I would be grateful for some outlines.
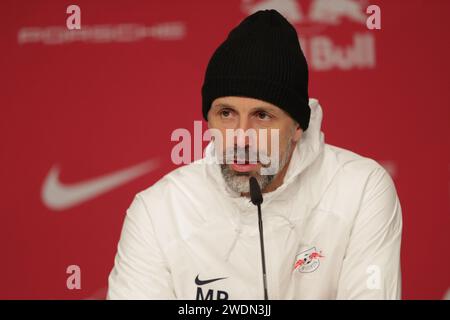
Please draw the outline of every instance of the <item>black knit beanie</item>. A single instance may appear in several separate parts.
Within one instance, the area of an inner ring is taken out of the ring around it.
[[[295,28],[276,10],[261,10],[249,16],[230,32],[227,38],[215,51],[208,64],[202,88],[202,109],[205,120],[212,103],[216,98],[227,96],[239,96],[255,98],[274,104],[287,112],[292,118],[296,120],[304,131],[308,128],[310,116],[310,108],[308,104],[308,68],[306,60],[300,46]]]

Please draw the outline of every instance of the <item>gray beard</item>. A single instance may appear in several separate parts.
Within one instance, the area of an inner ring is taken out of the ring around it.
[[[249,193],[249,182],[250,174],[248,173],[237,172],[231,169],[229,165],[225,164],[221,164],[221,171],[224,179],[229,188],[234,191],[240,193]],[[275,175],[261,175],[258,174],[254,175],[258,182],[262,190],[269,185],[272,180],[274,179]]]
[[[230,165],[224,164],[220,164],[221,168],[222,175],[228,187],[235,192],[240,193],[249,193],[249,181],[250,175],[249,173],[237,172],[231,169]],[[272,175],[262,175],[258,173],[253,175],[257,180],[259,184],[262,191],[268,186],[280,171],[284,168],[288,161],[292,150],[292,146],[291,139],[289,139],[287,149],[287,151],[282,159],[279,160],[279,169],[277,173]]]

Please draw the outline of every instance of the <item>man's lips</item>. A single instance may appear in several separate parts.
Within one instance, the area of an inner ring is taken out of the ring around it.
[[[248,163],[240,164],[235,162],[231,164],[231,168],[235,171],[240,172],[248,172],[253,171],[258,168],[258,163]]]

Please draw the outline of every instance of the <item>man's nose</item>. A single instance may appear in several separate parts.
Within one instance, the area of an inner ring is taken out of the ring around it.
[[[250,136],[252,133],[250,132],[252,129],[250,122],[249,122],[247,117],[240,117],[238,125],[236,134],[235,135],[235,143],[238,147],[243,148],[249,146],[250,142]]]

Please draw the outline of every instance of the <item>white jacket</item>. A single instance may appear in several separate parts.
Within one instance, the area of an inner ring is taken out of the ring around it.
[[[265,193],[262,205],[268,294],[270,299],[400,299],[401,293],[400,250],[402,223],[401,208],[392,179],[379,163],[349,151],[324,143],[324,136],[321,130],[322,110],[317,100],[310,98],[311,116],[310,125],[295,149],[283,184],[273,192]],[[136,195],[127,212],[113,269],[109,277],[108,299],[263,299],[263,287],[260,244],[256,208],[248,199],[232,192],[225,184],[218,165],[205,163],[213,157],[213,143],[207,146],[205,158],[174,170],[152,186]]]

